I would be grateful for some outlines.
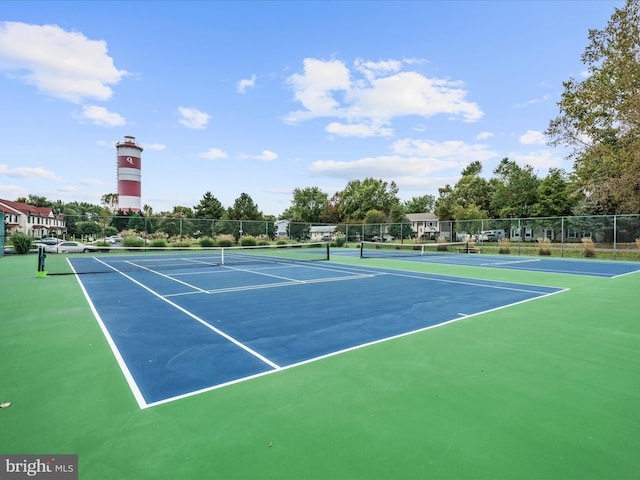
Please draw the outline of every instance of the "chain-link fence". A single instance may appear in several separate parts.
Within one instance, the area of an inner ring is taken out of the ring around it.
[[[566,256],[578,256],[584,253],[584,244],[588,241],[595,252],[606,252],[614,258],[620,253],[629,253],[632,258],[640,249],[640,215],[573,216],[569,217],[489,219],[456,221],[439,221],[429,234],[416,235],[421,228],[418,222],[366,224],[330,224],[295,222],[286,220],[264,221],[188,218],[180,217],[147,217],[140,215],[106,217],[86,215],[82,216],[65,216],[65,229],[59,236],[94,241],[120,236],[138,236],[147,240],[159,238],[178,245],[187,244],[209,238],[215,241],[224,238],[237,243],[244,237],[250,237],[269,242],[281,240],[299,242],[329,240],[340,246],[366,241],[423,243],[433,241],[474,241],[486,253],[498,253],[500,246],[513,254],[538,254],[542,243],[553,255]]]
[[[441,232],[448,231],[450,239],[475,241],[481,245],[485,244],[490,251],[492,245],[501,243],[521,254],[534,254],[549,250],[551,254],[563,256],[591,256],[587,251],[604,253],[614,257],[628,253],[629,258],[636,256],[640,248],[640,215],[607,215],[603,216],[586,216],[498,219],[473,220],[449,222],[440,222]]]

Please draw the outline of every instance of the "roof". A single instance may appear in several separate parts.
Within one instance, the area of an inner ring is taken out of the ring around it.
[[[424,213],[411,213],[406,215],[406,216],[408,220],[413,222],[424,221],[438,221],[437,217],[434,213],[430,212],[426,212]]]
[[[54,217],[53,210],[49,207],[39,207],[27,204],[0,199],[0,210],[6,213],[30,215],[41,217]]]
[[[331,233],[335,232],[335,231],[337,227],[336,225],[326,225],[324,226],[311,226],[310,229],[310,233],[321,233],[326,232]]]

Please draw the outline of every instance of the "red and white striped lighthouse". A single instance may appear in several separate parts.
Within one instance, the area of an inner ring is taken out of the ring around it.
[[[120,210],[137,212],[141,210],[141,155],[143,148],[135,143],[135,137],[131,136],[124,136],[124,142],[116,142],[117,156],[118,207]]]

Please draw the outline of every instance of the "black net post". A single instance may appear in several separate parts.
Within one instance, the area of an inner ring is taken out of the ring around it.
[[[44,274],[45,270],[45,260],[46,256],[44,246],[40,245],[38,248],[38,259],[37,272],[43,272],[37,274],[41,276]]]

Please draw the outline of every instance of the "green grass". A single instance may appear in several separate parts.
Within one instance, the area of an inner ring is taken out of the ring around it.
[[[639,273],[608,279],[478,268],[374,261],[376,265],[500,280],[570,288],[566,292],[460,321],[452,324],[144,410],[138,408],[74,276],[35,278],[35,256],[0,257],[0,291],[3,297],[0,318],[0,401],[12,401],[11,408],[0,410],[0,454],[79,454],[79,479],[406,479],[571,479],[636,479],[640,468],[640,453],[637,441],[640,422],[640,327],[635,300],[640,284]],[[364,263],[356,258],[341,260],[346,263]]]

